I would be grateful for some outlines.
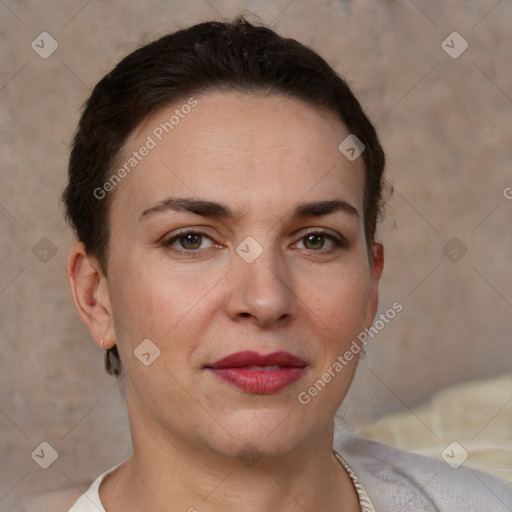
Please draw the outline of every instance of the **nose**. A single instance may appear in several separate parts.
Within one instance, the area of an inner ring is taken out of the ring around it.
[[[262,327],[270,327],[276,324],[283,324],[293,316],[296,306],[296,298],[294,293],[289,271],[286,266],[286,262],[277,250],[267,248],[253,261],[249,263],[242,258],[238,254],[234,254],[234,261],[232,269],[229,273],[230,287],[229,298],[227,304],[227,315],[234,321],[252,322]]]

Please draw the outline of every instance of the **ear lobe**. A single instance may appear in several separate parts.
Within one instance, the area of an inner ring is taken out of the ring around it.
[[[75,307],[82,321],[98,345],[105,349],[110,348],[115,345],[115,337],[112,318],[112,311],[108,293],[108,283],[106,278],[103,274],[95,257],[87,254],[85,247],[82,242],[78,242],[71,249],[66,268],[69,282]]]

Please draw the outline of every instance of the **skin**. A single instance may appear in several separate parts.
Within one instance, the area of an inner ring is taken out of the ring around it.
[[[108,512],[140,510],[257,511],[359,510],[357,495],[346,472],[332,454],[334,416],[349,388],[358,362],[358,355],[305,406],[297,399],[344,353],[362,330],[371,326],[378,306],[378,284],[383,266],[383,248],[378,241],[370,248],[374,260],[368,259],[363,220],[364,165],[361,157],[350,163],[338,150],[339,143],[350,133],[331,113],[321,112],[300,101],[276,95],[266,97],[230,92],[207,93],[196,97],[198,103],[113,191],[107,279],[80,242],[72,248],[67,268],[77,312],[98,344],[103,338],[104,349],[117,344],[124,365],[126,393],[134,454],[100,486],[100,496]],[[308,362],[305,376],[274,395],[249,394],[212,375],[204,366],[232,353],[248,349],[263,353],[288,351]],[[141,216],[142,212],[169,197],[221,202],[234,212],[233,218],[216,218],[171,210]],[[341,210],[325,215],[291,219],[290,212],[301,202],[343,200],[357,210],[356,214]],[[128,139],[120,162],[143,144],[158,124],[168,119],[179,105],[172,105],[148,118]],[[150,366],[144,366],[132,353],[142,340],[149,339],[162,351]],[[245,262],[235,250],[248,235],[254,238],[264,250],[252,263]],[[192,243],[182,238],[165,245],[182,227],[209,235]],[[348,241],[342,248],[327,238],[308,240],[307,233],[322,230]],[[249,452],[255,457],[251,464],[240,454]],[[183,244],[195,254],[182,254]]]

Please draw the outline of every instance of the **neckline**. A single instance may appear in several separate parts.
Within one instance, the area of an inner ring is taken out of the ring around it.
[[[375,512],[375,509],[366,491],[366,490],[353,470],[343,458],[336,450],[333,450],[334,455],[347,472],[352,481],[358,497],[360,505],[361,512]]]
[[[337,459],[347,472],[353,484],[357,494],[360,505],[361,512],[376,512],[374,507],[364,487],[353,470],[340,454],[335,450],[333,448],[333,453]],[[96,491],[99,503],[105,512],[106,511],[99,495],[99,489],[102,483],[109,477],[111,473],[125,462],[125,460],[98,477]]]

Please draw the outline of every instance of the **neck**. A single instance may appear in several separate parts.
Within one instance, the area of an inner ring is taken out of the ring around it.
[[[266,512],[273,509],[282,512],[313,510],[342,510],[346,512],[358,512],[360,507],[351,479],[332,452],[334,429],[333,425],[307,445],[296,448],[291,452],[278,456],[270,457],[247,453],[241,457],[227,457],[200,446],[185,442],[168,432],[153,431],[150,436],[132,415],[130,419],[133,444],[133,456],[109,476],[100,487],[100,497],[107,512],[146,510],[197,512],[209,511]],[[145,436],[138,436],[137,432],[145,432]]]

